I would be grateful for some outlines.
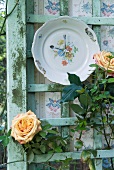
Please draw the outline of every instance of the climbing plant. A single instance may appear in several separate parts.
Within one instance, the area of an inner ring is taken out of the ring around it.
[[[74,103],[70,104],[70,105],[72,109],[75,113],[77,120],[77,125],[72,128],[71,131],[75,133],[75,132],[79,132],[79,137],[78,135],[75,142],[75,146],[76,150],[83,149],[81,157],[83,161],[88,163],[90,168],[90,170],[92,166],[94,168],[91,170],[95,169],[94,165],[91,159],[90,158],[92,153],[96,157],[96,151],[92,149],[86,149],[82,138],[82,134],[84,133],[86,134],[92,128],[96,130],[98,134],[102,135],[105,142],[105,148],[101,148],[104,149],[112,149],[112,142],[114,139],[114,128],[113,124],[114,118],[114,65],[113,67],[114,58],[113,53],[103,51],[98,54],[96,54],[93,56],[95,60],[96,64],[94,64],[90,65],[90,68],[93,67],[95,68],[95,74],[94,72],[92,81],[88,82],[81,82],[80,78],[76,75],[68,73],[69,81],[70,81],[70,85],[64,88],[61,102],[65,102],[72,101],[77,98],[78,99],[78,103]],[[111,162],[112,170],[114,167],[113,162],[111,157]]]

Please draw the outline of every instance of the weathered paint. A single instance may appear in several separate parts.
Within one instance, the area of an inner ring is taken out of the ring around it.
[[[12,59],[14,60],[13,71],[13,80],[17,80],[17,78],[19,75],[23,66],[24,69],[26,66],[26,60],[23,58],[24,52],[25,54],[24,47],[21,47],[21,48],[17,46],[17,48],[15,48],[15,52],[12,53]]]
[[[60,14],[61,16],[68,15],[68,0],[60,0]]]
[[[34,80],[35,82],[34,77],[34,63],[31,52],[31,48],[33,40],[34,32],[34,25],[32,24],[27,24],[27,84],[34,83],[35,83]],[[35,112],[35,94],[34,92],[30,93],[28,91],[27,98],[27,110],[33,110],[31,111]],[[28,0],[27,1],[27,16],[30,13],[32,13],[33,15],[34,11],[34,1]],[[28,167],[29,170],[36,170],[36,166],[34,164],[30,164]],[[32,56],[31,57],[31,58],[28,57]]]
[[[69,127],[63,126],[65,127],[61,127],[61,134],[63,138],[67,138],[67,146],[65,147],[65,151],[70,151],[70,140],[69,142],[70,131]],[[66,15],[68,15],[68,0],[60,0],[60,14],[61,16]],[[61,106],[61,117],[63,118],[67,117],[66,118],[70,116],[69,104],[67,101],[65,104],[64,102]],[[68,168],[70,167],[66,167],[66,170],[70,169]]]
[[[81,152],[67,152],[63,153],[56,153],[52,155],[53,154],[45,154],[37,156],[36,155],[33,161],[35,163],[46,162],[48,160],[51,162],[57,160],[65,160],[67,158],[71,158],[75,160],[76,159],[80,159],[81,157]],[[99,158],[104,158],[108,157],[106,158],[114,157],[114,152],[113,152],[110,150],[97,150],[97,155],[96,157],[99,161]],[[91,158],[95,158],[94,157],[91,153]],[[98,169],[101,170],[101,169],[102,168]]]
[[[14,116],[21,112],[26,112],[26,21],[26,17],[25,19],[26,13],[26,0],[21,1],[21,0],[18,3],[18,4],[12,14],[8,17],[7,22],[7,27],[6,25],[7,31],[7,94],[8,92],[7,101],[7,106],[8,126],[8,130],[11,126],[11,122]],[[27,164],[24,155],[24,151],[21,145],[20,146],[17,142],[13,142],[13,140],[11,140],[9,145],[8,146],[8,162],[12,162],[15,161],[15,163],[8,164],[7,169],[10,170],[17,170],[15,169],[22,170],[26,170],[27,168]],[[12,10],[16,2],[17,1],[13,0],[8,2],[8,13]]]
[[[99,134],[99,136],[96,130],[94,128],[94,132],[93,135],[94,141],[93,146],[94,144],[94,149],[97,149],[102,148],[102,135]],[[100,17],[100,12],[101,6],[100,8],[101,3],[100,0],[93,0],[93,16],[96,17]],[[99,45],[101,45],[101,37],[100,30],[100,26],[96,25],[97,26],[93,26],[93,29],[96,34],[98,41]],[[102,159],[95,159],[95,166],[96,170],[102,170]]]
[[[28,92],[62,92],[63,88],[64,88],[64,86],[59,84],[28,84]]]
[[[34,66],[35,68],[33,58],[28,58],[28,55],[27,57],[27,84],[30,83],[34,83]],[[31,50],[32,42],[33,42],[34,30],[34,25],[32,24],[27,24],[27,52],[29,48],[29,50]],[[35,112],[35,94],[34,92],[32,93],[28,93],[27,96],[27,110],[33,110],[31,111]],[[33,13],[34,9],[34,2],[30,0],[28,0],[27,3],[27,14],[29,13]]]
[[[61,135],[63,138],[67,138],[67,145],[65,146],[65,150],[66,152],[70,151],[70,128],[66,126],[62,126],[61,129]],[[64,118],[68,118],[70,115],[69,104],[70,103],[66,102],[62,104],[61,111],[61,117]],[[69,167],[66,167],[66,170],[69,170]],[[61,160],[60,156],[59,159],[60,160]]]
[[[79,19],[83,21],[87,24],[92,25],[113,25],[114,21],[114,18],[104,17],[99,17],[101,16],[97,17],[93,16],[94,17],[85,17],[87,16],[83,17],[84,16],[74,17],[74,16],[71,18],[78,19]],[[27,17],[27,22],[30,23],[36,23],[40,22],[38,23],[43,23],[49,21],[49,20],[59,18],[56,16],[46,16],[34,14],[28,14]]]
[[[53,126],[69,126],[76,125],[77,118],[75,117],[70,117],[66,118],[67,117],[63,118],[59,118],[53,119],[54,118],[50,119],[41,119],[41,121],[44,121],[45,123],[45,121],[52,125]],[[67,112],[68,112],[68,111],[67,110]]]

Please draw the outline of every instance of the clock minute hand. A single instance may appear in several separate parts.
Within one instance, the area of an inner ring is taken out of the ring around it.
[[[63,35],[64,40],[65,44],[65,50],[66,48],[66,35]]]

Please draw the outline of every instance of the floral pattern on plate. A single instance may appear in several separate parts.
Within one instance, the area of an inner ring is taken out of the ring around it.
[[[72,43],[74,42],[70,42],[70,36],[68,36],[68,40],[69,39],[67,43],[66,40],[66,35],[63,35],[63,39],[61,39],[57,42],[56,46],[58,47],[56,47],[53,45],[50,46],[50,47],[54,52],[54,57],[57,57],[58,56],[62,58],[62,65],[65,66],[72,62],[73,58],[74,58],[76,53],[78,50],[78,48]]]

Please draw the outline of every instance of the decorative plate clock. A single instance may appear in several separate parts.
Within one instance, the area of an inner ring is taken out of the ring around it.
[[[86,80],[92,72],[93,72],[94,68],[90,68],[89,65],[94,63],[93,56],[95,53],[99,52],[99,47],[96,36],[92,29],[85,24],[85,23],[81,21],[67,16],[63,16],[53,20],[51,20],[47,22],[41,27],[37,30],[34,36],[34,38],[32,46],[32,52],[35,64],[38,70],[46,77],[51,81],[54,82],[62,84],[67,85],[69,84],[68,77],[67,72],[78,75],[82,81]]]

